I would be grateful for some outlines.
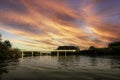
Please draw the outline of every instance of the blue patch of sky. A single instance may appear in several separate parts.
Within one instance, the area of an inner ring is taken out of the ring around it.
[[[75,10],[78,10],[83,0],[64,0],[64,3],[67,4],[67,5]]]
[[[11,10],[19,12],[27,12],[27,11],[26,7],[22,4],[20,0],[14,0],[13,2],[9,0],[0,0],[0,11],[3,10],[3,11],[6,10]]]
[[[94,8],[94,13],[102,17],[102,21],[105,23],[114,25],[115,24],[119,25],[120,23],[120,0],[102,0],[97,3],[96,4]]]
[[[89,27],[87,23],[83,20],[77,20],[74,22],[77,26],[77,27],[86,31],[86,28],[88,31],[88,27]]]
[[[0,30],[0,34],[2,35],[2,41],[7,40],[9,40],[12,44],[14,48],[17,48],[24,49],[25,46],[27,50],[31,49],[32,48],[24,44],[17,42],[12,42],[13,40],[26,41],[31,41],[35,42],[33,40],[26,38],[22,36],[15,35],[11,33],[7,32],[3,30]]]
[[[7,32],[3,30],[0,30],[0,34],[2,35],[2,39],[5,40],[14,39],[18,39],[19,40],[24,38],[17,35],[15,35],[11,33]]]
[[[117,9],[120,10],[120,0],[102,0],[102,1],[100,1],[99,3],[96,3],[96,5],[95,4],[94,11],[97,14],[97,13],[100,14],[101,13],[102,14],[104,12],[109,10],[113,10],[113,11],[111,11],[111,13],[107,13],[108,16],[110,14],[114,12],[114,10],[117,10]],[[113,10],[113,8],[115,9]],[[117,12],[117,11],[116,12]]]
[[[83,30],[86,34],[90,34],[89,35],[87,38],[91,40],[95,40],[98,39],[98,36],[94,35],[94,33],[90,28],[90,27],[85,21],[81,20],[77,20],[76,23],[76,24],[78,27],[79,28]]]
[[[116,25],[120,25],[120,16],[119,18],[116,14],[116,16],[109,16],[111,17],[104,18],[104,22],[108,23],[109,24]]]
[[[18,23],[6,22],[8,23],[4,23],[4,25],[7,25],[12,28],[15,29],[23,31],[30,32],[36,34],[44,33],[43,32],[43,31],[34,26],[34,27],[30,24],[22,24]]]

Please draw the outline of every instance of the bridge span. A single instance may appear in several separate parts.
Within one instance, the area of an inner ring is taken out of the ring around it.
[[[51,55],[53,52],[57,54],[58,57],[61,53],[62,52],[63,52],[65,56],[66,56],[68,52],[73,52],[73,53],[77,51],[75,50],[46,50],[36,51],[32,51],[22,50],[21,53],[22,58],[25,54],[26,56],[26,52],[27,54],[31,54],[31,56],[35,56],[33,55],[38,54],[41,56],[42,55]]]

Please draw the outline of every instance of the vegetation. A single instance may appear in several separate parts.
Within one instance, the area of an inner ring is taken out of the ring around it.
[[[11,42],[8,40],[6,40],[2,42],[1,35],[0,36],[0,59],[5,59],[18,58],[20,57],[20,50],[18,49],[13,49],[12,46]]]
[[[108,47],[106,48],[97,48],[93,46],[91,46],[87,49],[89,50],[84,50],[80,51],[79,47],[75,46],[60,46],[56,49],[59,50],[76,50],[76,52],[67,52],[67,55],[88,55],[93,56],[108,55],[120,55],[120,40],[119,42],[115,42],[108,44]],[[0,59],[5,59],[18,58],[22,55],[20,55],[20,51],[21,50],[17,49],[12,48],[12,45],[10,41],[8,40],[2,41],[1,34],[0,35]],[[56,55],[57,53],[58,52],[54,51],[50,53],[52,53],[52,55]],[[63,52],[61,52],[60,51],[61,55],[65,55],[65,53]]]
[[[120,55],[120,40],[119,42],[115,42],[108,44],[108,47],[104,48],[97,48],[93,46],[91,46],[87,49],[89,50],[84,50],[80,51],[79,47],[73,46],[60,46],[56,49],[59,50],[76,50],[76,52],[67,52],[67,55],[85,55],[94,56],[98,56],[111,55],[118,55],[116,56]],[[56,55],[58,53],[56,52],[52,52],[52,55]],[[58,52],[61,53],[60,55],[65,55],[65,53],[63,52]],[[63,53],[64,54],[62,54],[62,53]]]
[[[93,46],[90,46],[89,49],[90,50],[94,50],[97,49]]]
[[[74,52],[67,52],[66,55],[76,55],[79,51],[80,53],[80,48],[76,46],[60,46],[55,50],[77,50]],[[50,53],[53,53],[50,55],[57,55],[57,53],[58,52],[54,51]],[[65,52],[59,52],[60,54],[58,55],[65,55]]]
[[[114,42],[109,44],[108,47],[111,48],[116,47],[120,47],[120,41],[118,42]]]
[[[56,49],[59,50],[76,50],[76,52],[79,52],[80,50],[80,48],[76,46],[60,46]]]
[[[78,54],[89,55],[93,56],[97,56],[98,54],[98,56],[103,55],[120,55],[120,41],[118,42],[114,42],[109,44],[107,48],[96,48],[93,46],[92,46],[87,50],[80,51]]]

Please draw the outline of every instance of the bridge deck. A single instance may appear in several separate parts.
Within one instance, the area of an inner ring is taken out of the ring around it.
[[[75,52],[77,50],[47,50],[35,51],[27,51],[25,50],[20,52]]]
[[[52,54],[52,52],[56,52],[58,57],[61,53],[59,52],[64,52],[65,56],[67,55],[67,52],[75,52],[77,50],[47,50],[35,51],[29,51],[23,50],[25,51],[21,51],[21,56],[23,57],[26,53],[24,52],[28,52],[33,56],[38,53],[40,54],[38,55],[47,54]],[[36,54],[36,52],[37,52],[37,53]]]

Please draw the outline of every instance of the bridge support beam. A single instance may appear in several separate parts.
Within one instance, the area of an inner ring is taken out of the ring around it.
[[[63,52],[65,56],[67,56],[67,52],[75,52],[75,50],[53,50],[49,51],[46,51],[47,52],[52,52],[50,53],[55,52],[56,55],[59,56],[61,55],[59,54]],[[42,56],[43,52],[42,54],[42,51],[21,51],[21,54],[22,58],[25,54],[28,55],[25,53],[29,53],[31,56],[34,56],[34,54],[37,54],[41,56]],[[44,53],[47,54],[49,53]],[[38,53],[36,53],[36,52],[37,52]],[[45,51],[44,51],[44,52],[45,52]]]
[[[42,56],[42,52],[40,52],[40,56]]]
[[[65,58],[67,54],[67,51],[65,51]]]
[[[22,59],[24,56],[24,52],[22,50],[21,55]]]
[[[33,57],[33,53],[32,51],[32,55]]]
[[[59,56],[59,52],[57,50],[57,56]]]

